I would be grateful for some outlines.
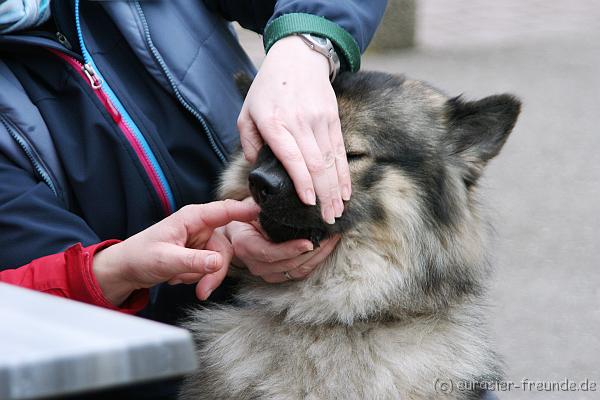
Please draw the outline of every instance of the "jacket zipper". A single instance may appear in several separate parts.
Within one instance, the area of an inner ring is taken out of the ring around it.
[[[86,47],[81,27],[79,10],[80,0],[75,0],[75,19],[78,38],[84,62],[83,64],[76,59],[62,53],[58,55],[76,68],[75,69],[87,79],[94,91],[105,106],[137,154],[152,183],[160,199],[165,215],[171,214],[176,208],[173,192],[157,159],[150,147],[146,139],[114,92],[100,73]]]
[[[12,124],[9,120],[2,115],[0,115],[0,123],[6,128],[8,132],[21,148],[29,159],[41,180],[46,184],[57,197],[61,198],[56,185],[55,185],[48,170],[39,156],[36,152],[26,136],[21,133],[17,127]]]
[[[67,38],[62,32],[58,31],[57,33],[56,31],[56,37],[59,42],[60,43],[66,48],[69,50],[72,50],[72,46],[68,39]]]
[[[137,0],[135,4],[137,12],[143,27],[145,41],[153,56],[158,63],[169,83],[177,99],[183,107],[195,117],[200,123],[208,139],[212,149],[224,165],[227,161],[227,158],[223,152],[219,147],[217,140],[206,120],[199,111],[190,104],[181,93],[173,77],[167,67],[162,57],[154,45],[150,33],[146,18],[140,4]]]
[[[109,114],[114,122],[119,128],[133,148],[150,179],[153,186],[157,192],[163,209],[166,215],[172,213],[173,209],[160,181],[159,177],[142,146],[128,125],[126,124],[121,112],[115,106],[108,94],[103,90],[104,84],[102,80],[90,64],[84,64],[75,58],[54,49],[47,49],[62,59],[74,69],[89,85]]]

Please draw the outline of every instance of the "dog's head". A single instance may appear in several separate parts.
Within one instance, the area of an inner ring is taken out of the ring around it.
[[[241,191],[240,187],[247,187],[261,209],[260,223],[273,242],[280,242],[298,238],[306,238],[316,243],[335,233],[343,233],[359,226],[362,221],[395,223],[400,221],[391,218],[399,209],[434,226],[460,224],[462,206],[467,206],[468,197],[488,161],[498,154],[515,123],[520,109],[520,101],[509,95],[492,96],[482,100],[470,102],[457,98],[448,98],[439,91],[422,82],[406,80],[402,77],[381,73],[344,74],[336,81],[334,86],[338,99],[340,116],[351,174],[354,196],[345,205],[345,213],[331,226],[322,220],[319,206],[307,206],[300,201],[289,175],[268,146],[262,148],[254,165],[246,167],[233,183],[226,174],[223,185],[225,196]]]
[[[322,221],[319,206],[306,206],[299,199],[289,176],[268,147],[262,149],[255,164],[250,165],[240,156],[223,175],[222,196],[240,199],[250,193],[261,208],[260,223],[273,241],[283,241],[295,238],[307,238],[315,243],[335,233],[342,233],[341,254],[348,256],[347,264],[362,264],[343,273],[358,283],[362,278],[372,286],[380,274],[381,288],[372,287],[374,297],[386,292],[385,283],[391,291],[385,301],[403,304],[418,299],[435,304],[439,301],[446,304],[452,297],[475,289],[479,267],[473,266],[483,263],[483,233],[486,223],[480,218],[478,203],[475,198],[477,183],[487,163],[500,152],[516,121],[520,110],[520,102],[511,95],[495,95],[476,101],[467,101],[459,97],[451,98],[426,83],[384,73],[362,72],[354,74],[341,74],[334,84],[352,181],[353,196],[345,205],[344,214],[331,226]],[[416,305],[412,309],[422,309],[424,304]],[[360,261],[368,255],[372,259]]]

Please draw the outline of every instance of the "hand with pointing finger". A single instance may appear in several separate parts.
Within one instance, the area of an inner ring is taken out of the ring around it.
[[[276,42],[269,51],[248,93],[238,120],[241,142],[245,156],[250,162],[254,162],[261,146],[266,142],[290,175],[299,197],[305,204],[314,205],[318,197],[324,221],[333,225],[336,217],[341,217],[344,207],[343,200],[349,200],[351,193],[350,177],[337,106],[337,100],[329,79],[329,67],[325,56],[311,50],[298,36],[290,36]]]
[[[249,221],[256,219],[259,210],[255,204],[226,200],[200,205],[190,205],[185,207],[158,223],[120,243],[116,244],[96,253],[93,262],[93,271],[105,297],[115,305],[121,304],[137,289],[148,288],[163,282],[176,283],[198,283],[196,289],[197,298],[205,300],[211,293],[225,278],[233,253],[230,241],[216,229],[233,221]]]

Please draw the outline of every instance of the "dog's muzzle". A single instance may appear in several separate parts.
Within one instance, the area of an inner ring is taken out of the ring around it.
[[[272,241],[279,242],[302,238],[310,240],[316,247],[321,240],[328,236],[328,228],[322,219],[319,206],[309,206],[302,203],[296,192],[293,182],[284,168],[268,146],[264,146],[260,151],[253,169],[249,172],[249,188],[252,196],[261,209],[259,220],[264,230]]]

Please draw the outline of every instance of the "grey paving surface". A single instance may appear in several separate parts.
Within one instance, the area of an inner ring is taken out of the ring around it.
[[[556,1],[526,0],[479,1],[473,0],[422,0],[420,4],[418,48],[402,53],[366,56],[363,68],[402,73],[429,81],[453,95],[463,93],[470,99],[506,91],[519,95],[524,103],[523,113],[501,156],[490,165],[482,187],[496,223],[495,274],[490,287],[491,305],[489,314],[498,351],[505,357],[508,380],[522,387],[521,380],[563,382],[566,378],[578,383],[587,379],[596,383],[597,392],[519,389],[498,393],[502,399],[600,399],[600,199],[600,2],[593,0]],[[244,35],[254,59],[260,61],[260,46],[251,35]]]

